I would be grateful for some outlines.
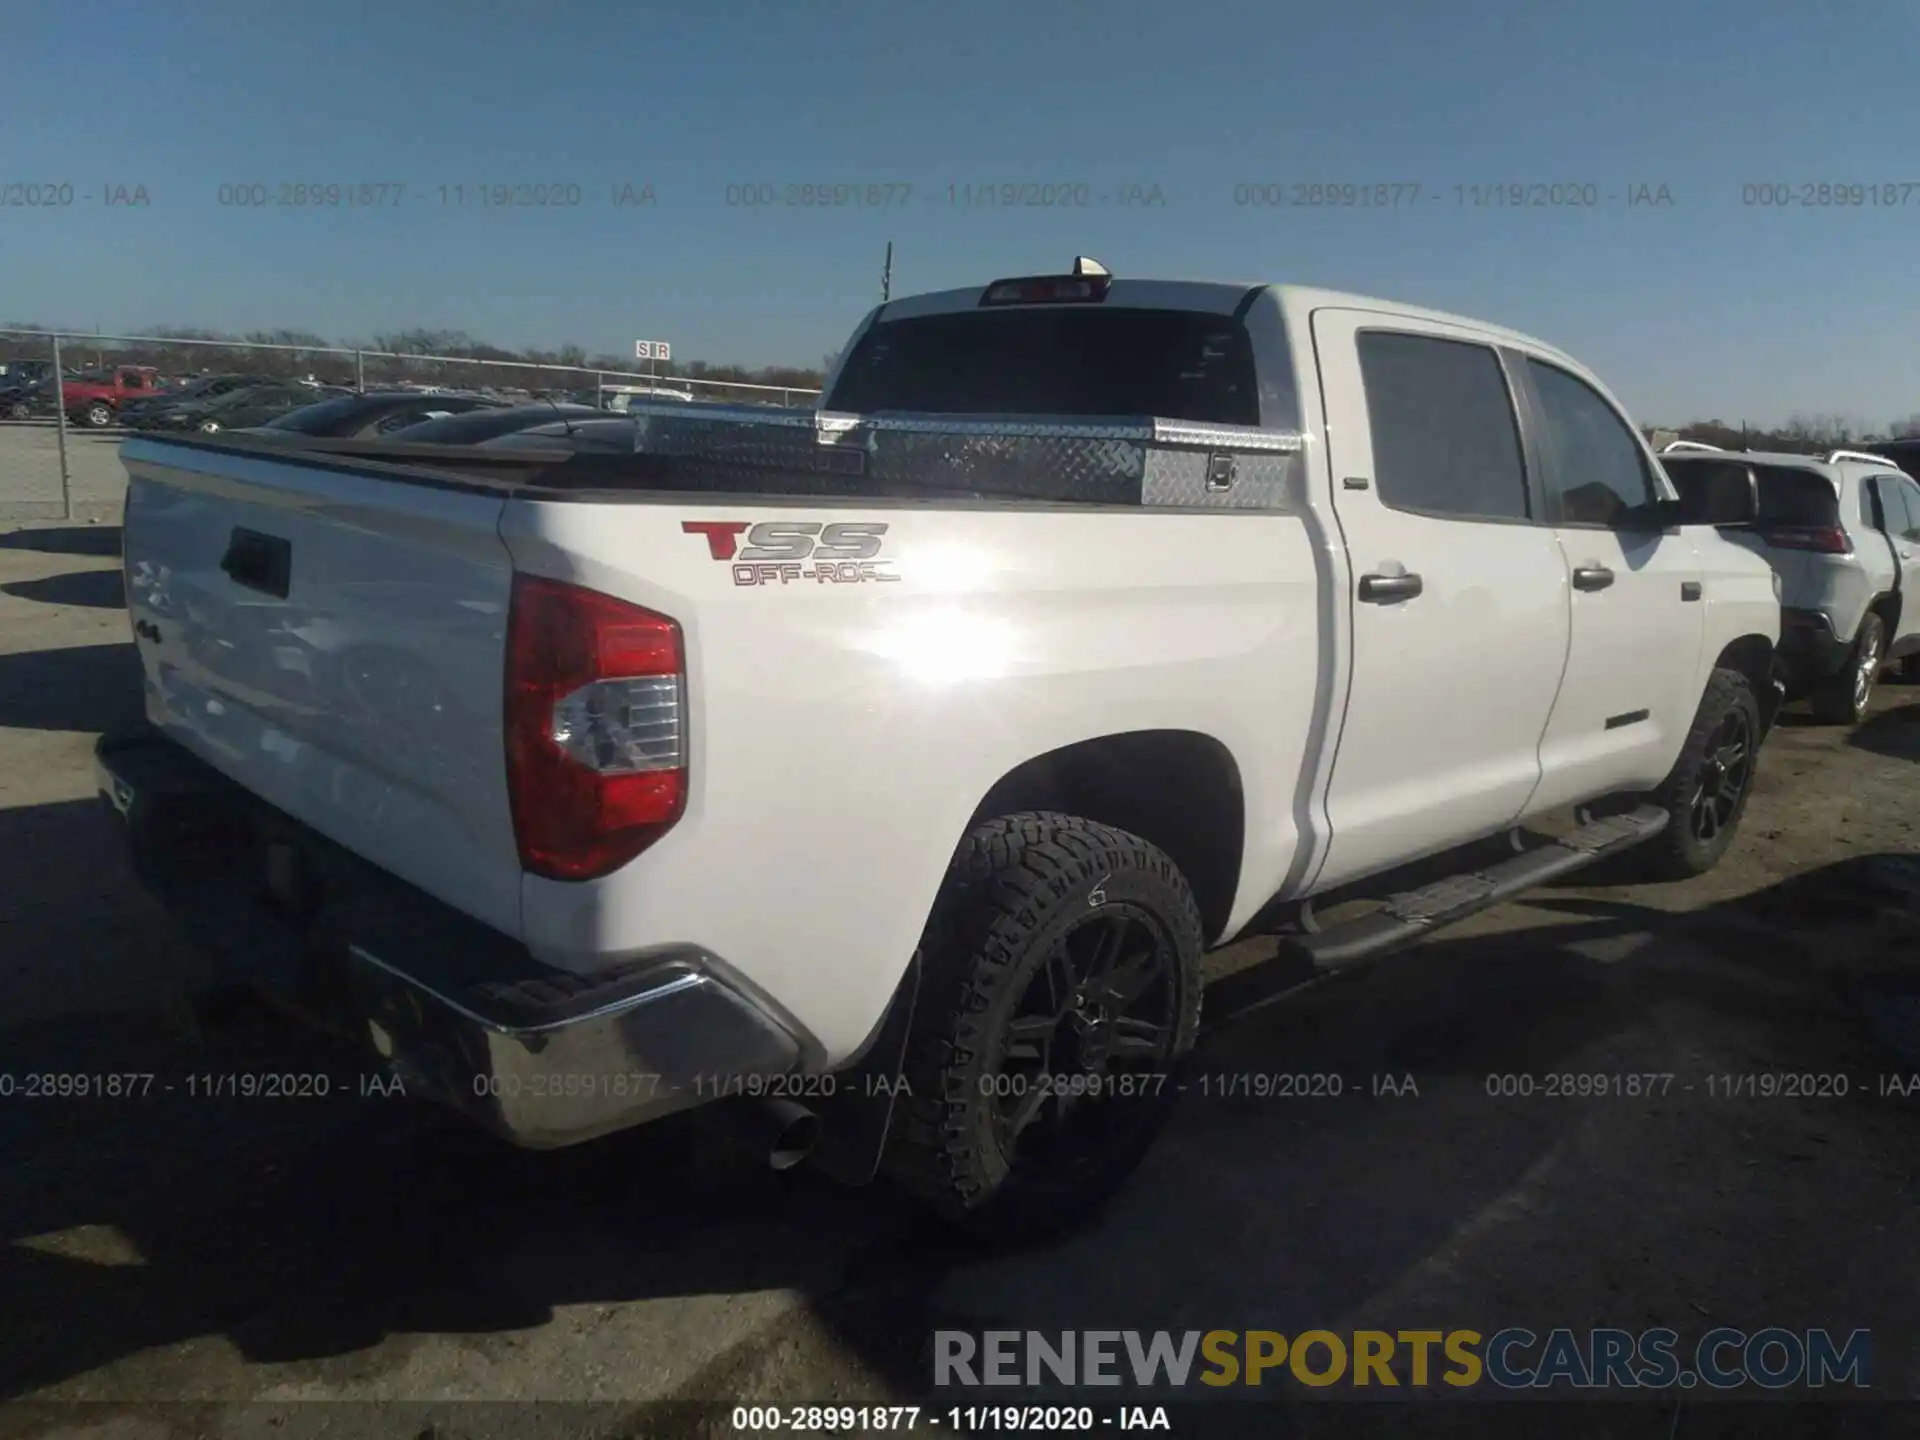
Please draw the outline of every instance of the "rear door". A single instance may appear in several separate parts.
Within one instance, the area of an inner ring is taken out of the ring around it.
[[[1920,652],[1920,489],[1910,477],[1883,475],[1871,480],[1878,493],[1885,530],[1899,566],[1901,601],[1899,624],[1889,646],[1890,657]]]
[[[1313,332],[1324,387],[1335,514],[1351,560],[1353,657],[1347,703],[1326,801],[1333,838],[1315,887],[1324,888],[1503,829],[1522,812],[1540,779],[1539,746],[1560,682],[1569,643],[1566,563],[1551,531],[1539,522],[1539,499],[1527,473],[1514,399],[1501,357],[1487,338],[1468,328],[1353,310],[1323,309],[1314,313]]]
[[[1696,546],[1681,528],[1649,531],[1629,518],[1634,510],[1661,496],[1657,463],[1619,409],[1583,376],[1530,355],[1519,365],[1544,471],[1553,526],[1571,576],[1571,642],[1565,675],[1539,750],[1544,778],[1529,812],[1539,813],[1625,787],[1652,787],[1665,777],[1691,726],[1700,697],[1695,691],[1704,632],[1704,595]]]

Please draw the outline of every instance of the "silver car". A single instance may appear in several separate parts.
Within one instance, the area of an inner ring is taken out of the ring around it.
[[[1911,675],[1920,656],[1920,485],[1887,458],[1843,449],[1821,456],[1722,450],[1683,440],[1667,447],[1660,458],[1683,498],[1735,466],[1753,473],[1759,493],[1759,517],[1754,527],[1729,535],[1766,557],[1780,579],[1782,596],[1781,663],[1790,698],[1807,698],[1816,717],[1832,723],[1858,723],[1865,715],[1874,685],[1887,662],[1900,660]]]

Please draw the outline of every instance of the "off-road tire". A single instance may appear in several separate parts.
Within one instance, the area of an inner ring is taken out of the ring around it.
[[[1864,720],[1879,671],[1885,660],[1886,643],[1885,622],[1878,613],[1869,612],[1863,619],[1846,662],[1839,671],[1818,683],[1809,694],[1810,709],[1816,719],[1831,724],[1854,725]],[[1858,683],[1863,665],[1872,668],[1863,689]]]
[[[1738,671],[1722,668],[1713,671],[1674,770],[1648,800],[1668,812],[1669,824],[1656,838],[1622,856],[1634,878],[1654,880],[1683,880],[1711,871],[1733,842],[1751,794],[1762,732],[1760,709],[1750,681]],[[1731,813],[1711,839],[1702,840],[1693,825],[1695,798],[1711,765],[1710,751],[1732,715],[1744,715],[1747,751],[1746,775]]]
[[[1201,1005],[1202,921],[1188,882],[1164,852],[1135,835],[1066,814],[1028,811],[984,822],[966,836],[956,853],[923,941],[924,983],[903,1066],[908,1089],[900,1095],[882,1173],[970,1235],[1000,1241],[1025,1239],[1063,1227],[1092,1212],[1122,1184],[1145,1156],[1177,1096],[1176,1066],[1195,1044]],[[994,1130],[985,1082],[994,1075],[1007,1041],[1005,1028],[1055,945],[1096,909],[1121,903],[1150,917],[1163,934],[1171,994],[1172,1040],[1166,1071],[1152,1091],[1128,1103],[1128,1136],[1066,1180],[1012,1165]]]

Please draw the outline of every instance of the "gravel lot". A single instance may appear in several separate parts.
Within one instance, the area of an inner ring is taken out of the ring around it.
[[[1920,1067],[1914,866],[1920,846],[1920,690],[1889,685],[1857,734],[1789,721],[1770,739],[1740,845],[1719,872],[1686,887],[1557,889],[1502,908],[1422,948],[1217,1031],[1203,1045],[1205,1072],[1339,1072],[1340,1100],[1220,1100],[1189,1090],[1162,1145],[1112,1210],[1069,1240],[1013,1257],[957,1249],[882,1191],[845,1192],[807,1173],[776,1175],[721,1145],[703,1116],[555,1155],[515,1154],[403,1099],[211,1100],[186,1095],[187,1075],[211,1071],[355,1069],[277,1024],[251,1018],[209,1037],[172,1017],[199,960],[131,885],[108,817],[91,797],[90,742],[138,707],[111,523],[0,532],[0,1071],[151,1071],[175,1093],[88,1102],[0,1100],[0,1397],[99,1403],[0,1415],[0,1432],[141,1435],[367,1433],[375,1412],[291,1405],[301,1400],[613,1402],[547,1422],[667,1430],[632,1407],[663,1399],[766,1403],[926,1397],[933,1328],[1142,1328],[1673,1327],[1690,1338],[1715,1325],[1871,1328],[1879,1394],[1920,1399],[1915,1137],[1920,1100],[1881,1095],[1882,1080]],[[1541,1434],[1758,1434],[1756,1408],[1689,1396],[1654,1413],[1603,1403]],[[1489,1074],[1671,1073],[1660,1098],[1492,1099]],[[1710,1075],[1845,1074],[1846,1099],[1720,1099]],[[1263,1433],[1334,1433],[1357,1423],[1357,1404],[1313,1404],[1297,1389],[1274,1394]],[[1906,1432],[1911,1414],[1854,1403],[1806,1420],[1808,1434]],[[1374,1074],[1412,1075],[1418,1096],[1372,1098]],[[1444,1405],[1459,1434],[1487,1434],[1484,1408]],[[381,1412],[383,1433],[434,1433],[405,1408]]]

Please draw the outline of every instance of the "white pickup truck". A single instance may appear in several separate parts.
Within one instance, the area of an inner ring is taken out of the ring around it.
[[[1283,934],[1286,964],[1330,972],[1624,849],[1659,877],[1704,872],[1733,840],[1775,705],[1779,602],[1768,565],[1713,528],[1752,522],[1751,482],[1680,499],[1619,405],[1577,361],[1518,333],[1417,308],[1286,286],[1126,280],[1082,261],[1072,271],[892,301],[862,321],[815,411],[640,405],[631,454],[318,441],[295,453],[234,438],[126,441],[125,576],[149,726],[99,743],[101,790],[127,821],[141,876],[219,955],[220,972],[362,1039],[408,1083],[530,1147],[566,1145],[717,1098],[754,1117],[777,1164],[805,1157],[850,1182],[888,1175],[964,1224],[1001,1234],[1082,1215],[1132,1170],[1167,1112],[1200,1020],[1202,952],[1253,931]]]

